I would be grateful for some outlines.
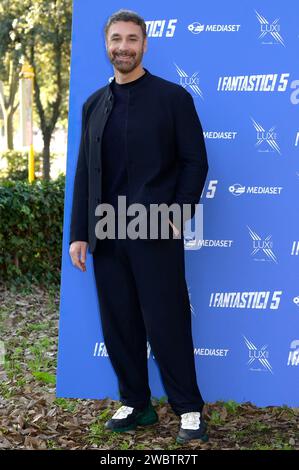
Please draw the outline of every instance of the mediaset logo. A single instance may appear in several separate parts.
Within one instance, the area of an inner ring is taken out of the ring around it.
[[[220,240],[214,239],[215,240],[208,239],[204,239],[206,240],[198,240],[198,245],[201,247],[216,248],[214,247],[221,248],[231,248],[233,243],[233,240],[228,240],[222,239],[224,240],[218,239]]]
[[[258,21],[260,25],[260,33],[259,38],[262,44],[280,44],[285,47],[284,41],[280,33],[280,29],[279,18],[277,18],[271,22],[264,16],[259,13],[255,9],[256,16]]]
[[[277,260],[276,256],[273,251],[272,235],[269,235],[264,239],[248,226],[247,225],[252,242],[253,246],[253,250],[251,254],[255,261],[273,261],[277,264]]]
[[[277,126],[272,126],[268,131],[259,123],[252,118],[251,117],[252,122],[257,134],[257,140],[255,145],[258,149],[258,152],[275,152],[281,155],[280,147],[277,142],[277,135],[274,131]]]
[[[205,356],[221,358],[227,357],[229,352],[229,349],[211,348],[194,348],[194,354],[200,356]]]
[[[248,350],[249,359],[246,365],[251,366],[249,370],[257,372],[263,372],[268,371],[273,374],[273,370],[271,365],[269,361],[269,356],[268,345],[264,345],[260,348],[257,348],[257,346],[243,335],[244,340]]]
[[[226,308],[249,309],[265,309],[278,310],[282,294],[282,291],[251,291],[249,292],[216,292],[210,294],[209,307],[212,308]]]
[[[193,34],[197,35],[205,31],[206,32],[239,32],[241,25],[239,24],[203,24],[198,22],[194,22],[190,24],[189,24],[187,28]]]
[[[287,88],[290,73],[283,73],[279,74],[275,73],[276,74],[257,74],[249,75],[227,76],[220,76],[218,79],[217,91],[225,92],[229,91],[230,92],[285,92]]]
[[[271,195],[271,196],[275,195],[280,195],[282,190],[283,190],[283,187],[271,186],[248,186],[242,185],[238,183],[236,183],[228,187],[229,192],[234,196],[238,197],[244,194],[255,195]]]
[[[205,131],[203,132],[205,140],[206,139],[225,140],[235,140],[237,133],[236,131]]]
[[[293,340],[290,345],[290,349],[288,357],[287,366],[298,366],[299,364],[299,340]]]
[[[178,19],[173,19],[165,20],[167,19],[163,19],[161,20],[151,20],[145,21],[146,26],[147,30],[147,36],[150,37],[173,37],[174,35]]]
[[[299,307],[299,296],[297,296],[293,298],[293,301],[296,306]]]
[[[180,85],[191,90],[193,95],[197,97],[200,96],[203,100],[203,93],[201,89],[199,87],[199,80],[198,73],[200,72],[195,72],[190,76],[181,68],[175,63],[174,63],[177,72],[180,78],[180,82],[179,80]]]

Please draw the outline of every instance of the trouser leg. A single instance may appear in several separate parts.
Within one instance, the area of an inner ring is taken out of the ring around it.
[[[185,267],[183,239],[145,241],[139,240],[128,240],[129,252],[148,337],[150,343],[161,373],[161,377],[168,397],[168,401],[177,415],[192,411],[201,411],[204,403],[197,384],[191,322],[191,311],[189,297],[185,277]]]
[[[135,284],[125,252],[121,248],[118,240],[99,240],[97,249],[93,255],[93,263],[99,302],[102,328],[105,343],[110,360],[118,379],[120,400],[124,405],[139,408],[143,408],[149,403],[151,395],[148,383],[147,340],[146,332],[139,303]]]

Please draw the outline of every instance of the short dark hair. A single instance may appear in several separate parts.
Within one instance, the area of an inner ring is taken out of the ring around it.
[[[120,9],[109,17],[104,29],[105,35],[106,38],[109,28],[112,24],[117,22],[120,21],[132,22],[140,26],[143,34],[144,39],[147,35],[146,30],[146,25],[144,19],[137,14],[136,12],[129,10],[124,9]]]

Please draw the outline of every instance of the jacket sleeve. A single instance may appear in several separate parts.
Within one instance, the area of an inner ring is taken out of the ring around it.
[[[179,97],[176,103],[175,122],[176,142],[177,154],[179,161],[179,168],[174,201],[183,208],[183,204],[191,204],[191,218],[194,216],[196,205],[199,201],[205,182],[208,170],[208,165],[207,156],[202,127],[196,111],[193,99],[190,93],[183,88]]]
[[[74,241],[84,241],[88,242],[88,174],[85,135],[86,127],[86,114],[85,105],[83,105],[82,112],[81,137],[80,142],[77,164],[74,183],[70,230],[70,238],[69,245]]]

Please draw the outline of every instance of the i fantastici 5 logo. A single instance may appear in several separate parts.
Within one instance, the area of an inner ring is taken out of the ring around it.
[[[260,25],[260,33],[259,38],[262,44],[280,44],[285,47],[284,41],[280,33],[280,29],[279,18],[277,18],[271,22],[269,21],[262,15],[255,10],[256,16],[258,21]]]
[[[109,357],[106,346],[104,342],[96,342],[94,346],[93,355],[93,357]],[[147,340],[147,358],[149,359],[151,351],[151,347],[149,342]],[[154,355],[152,354],[153,359],[155,359]]]
[[[184,87],[184,88],[188,88],[193,92],[192,94],[197,97],[201,97],[203,100],[203,95],[202,91],[199,87],[199,80],[198,73],[200,72],[195,72],[190,76],[181,68],[176,64],[174,64],[176,68],[176,70],[180,78],[180,85]]]
[[[275,152],[281,155],[280,147],[277,142],[277,135],[274,131],[277,126],[272,126],[268,131],[259,123],[252,118],[251,119],[254,127],[256,131],[257,136],[257,140],[255,145],[258,149],[258,152]]]
[[[224,92],[285,92],[287,88],[290,73],[283,73],[279,74],[275,73],[276,74],[260,74],[248,75],[226,76],[220,76],[218,79],[217,91]],[[296,89],[292,98],[292,102],[297,103],[295,96],[297,92]],[[297,83],[295,80],[295,84],[291,87],[297,87]]]
[[[241,29],[240,28],[241,25],[237,24],[207,24],[205,25],[198,22],[194,22],[188,25],[188,29],[192,34],[197,35],[205,31],[208,32],[237,32]]]
[[[256,309],[261,310],[265,309],[278,310],[282,294],[282,291],[249,291],[247,292],[213,292],[210,294],[209,305],[210,308],[226,308],[249,309]]]
[[[259,349],[255,344],[244,336],[243,337],[246,345],[248,349],[249,359],[247,363],[251,371],[260,372],[271,372],[273,375],[273,370],[271,365],[269,361],[269,353],[267,349],[269,345],[264,345]]]
[[[251,255],[255,261],[273,261],[277,264],[277,259],[273,251],[273,243],[271,239],[273,235],[269,235],[265,238],[263,238],[254,231],[251,228],[247,226],[253,245],[253,250],[251,253]]]
[[[290,349],[288,357],[287,366],[298,366],[299,364],[299,340],[293,340],[290,345]]]
[[[176,27],[177,19],[172,19],[168,20],[151,20],[145,21],[147,30],[147,36],[150,37],[173,37],[175,32]]]

